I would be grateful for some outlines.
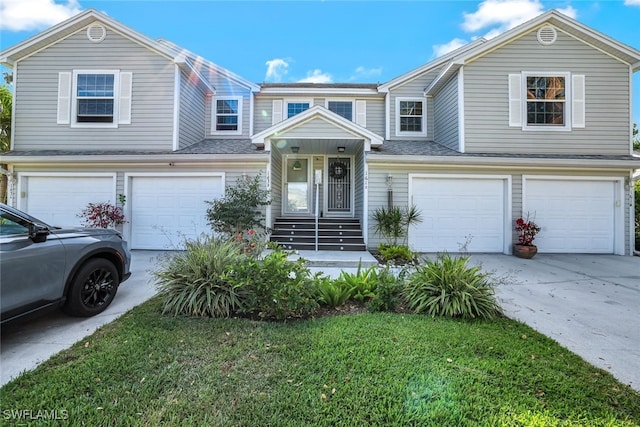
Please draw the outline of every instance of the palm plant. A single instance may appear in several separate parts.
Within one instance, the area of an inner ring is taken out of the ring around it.
[[[376,209],[372,215],[376,223],[376,227],[375,231],[381,235],[386,241],[387,245],[398,246],[400,239],[403,245],[407,243],[406,241],[408,234],[409,226],[422,222],[421,211],[414,205],[407,207],[399,207],[395,206],[389,207],[381,207]]]

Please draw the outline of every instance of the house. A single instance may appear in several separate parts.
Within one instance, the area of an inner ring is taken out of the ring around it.
[[[266,210],[267,223],[282,231],[285,221],[307,222],[317,214],[338,229],[351,220],[363,231],[339,230],[340,240],[319,248],[349,249],[350,232],[371,250],[380,243],[371,214],[380,206],[415,204],[422,212],[423,221],[410,230],[409,243],[414,250],[510,253],[514,239],[513,224],[516,218],[531,213],[543,228],[536,241],[540,252],[631,254],[634,234],[632,176],[640,166],[640,159],[631,152],[631,75],[640,68],[640,52],[553,10],[490,40],[480,39],[383,84],[255,84],[166,40],[152,40],[95,10],[88,10],[0,53],[0,62],[13,68],[15,89],[11,151],[1,156],[11,172],[10,204],[52,223],[78,223],[77,213],[89,202],[118,200],[120,193],[126,197],[124,234],[133,249],[160,249],[178,247],[182,238],[209,230],[205,217],[206,204],[243,176],[261,175],[273,198]]]

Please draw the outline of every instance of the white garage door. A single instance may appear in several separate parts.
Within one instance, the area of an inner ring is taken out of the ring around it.
[[[614,253],[614,224],[615,182],[602,180],[558,180],[525,178],[524,210],[535,216],[535,222],[543,228],[534,241],[540,252],[555,253]]]
[[[410,181],[413,202],[422,212],[423,222],[410,230],[409,241],[412,249],[423,252],[438,252],[442,251],[461,252],[464,244],[468,243],[466,250],[470,252],[504,252],[505,206],[505,180],[500,178],[469,178],[413,177]]]
[[[82,219],[76,216],[90,203],[104,202],[115,203],[115,176],[111,174],[100,176],[82,176],[74,175],[65,176],[25,175],[20,178],[21,185],[20,192],[24,194],[24,199],[20,193],[19,207],[35,217],[52,225],[73,225],[78,226],[82,223]]]
[[[193,239],[202,233],[210,233],[211,229],[206,218],[206,211],[209,206],[204,200],[212,200],[224,194],[224,185],[222,176],[136,176],[131,178],[131,195],[128,199],[131,211],[131,231],[130,244],[133,249],[176,249],[181,248],[185,238]]]

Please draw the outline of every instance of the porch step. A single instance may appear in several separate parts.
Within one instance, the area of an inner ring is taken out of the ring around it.
[[[318,218],[318,250],[329,251],[362,251],[366,250],[359,219],[345,218]],[[315,217],[280,217],[275,220],[271,237],[271,241],[280,243],[284,247],[291,250],[315,250]]]

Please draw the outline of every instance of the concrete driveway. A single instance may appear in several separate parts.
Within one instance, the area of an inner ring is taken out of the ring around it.
[[[481,264],[484,270],[493,272],[502,281],[497,290],[497,296],[507,315],[528,325],[548,336],[594,365],[610,372],[620,381],[640,391],[640,257],[589,255],[555,255],[539,254],[532,260],[524,260],[508,255],[488,254],[471,256],[472,262]],[[133,251],[132,277],[122,285],[112,305],[101,315],[87,319],[70,318],[58,311],[21,325],[2,328],[0,355],[1,386],[25,370],[30,370],[53,355],[91,334],[101,326],[113,320],[155,294],[150,273],[157,265],[162,252],[146,251]],[[336,277],[341,270],[334,265],[323,267],[313,267],[314,271],[322,271]]]
[[[521,321],[558,342],[590,363],[609,372],[620,381],[640,391],[640,257],[630,257],[599,255],[538,254],[532,260],[524,260],[509,255],[473,255],[471,261],[482,264],[484,271],[491,271],[505,280],[497,287],[497,296],[508,317]]]

